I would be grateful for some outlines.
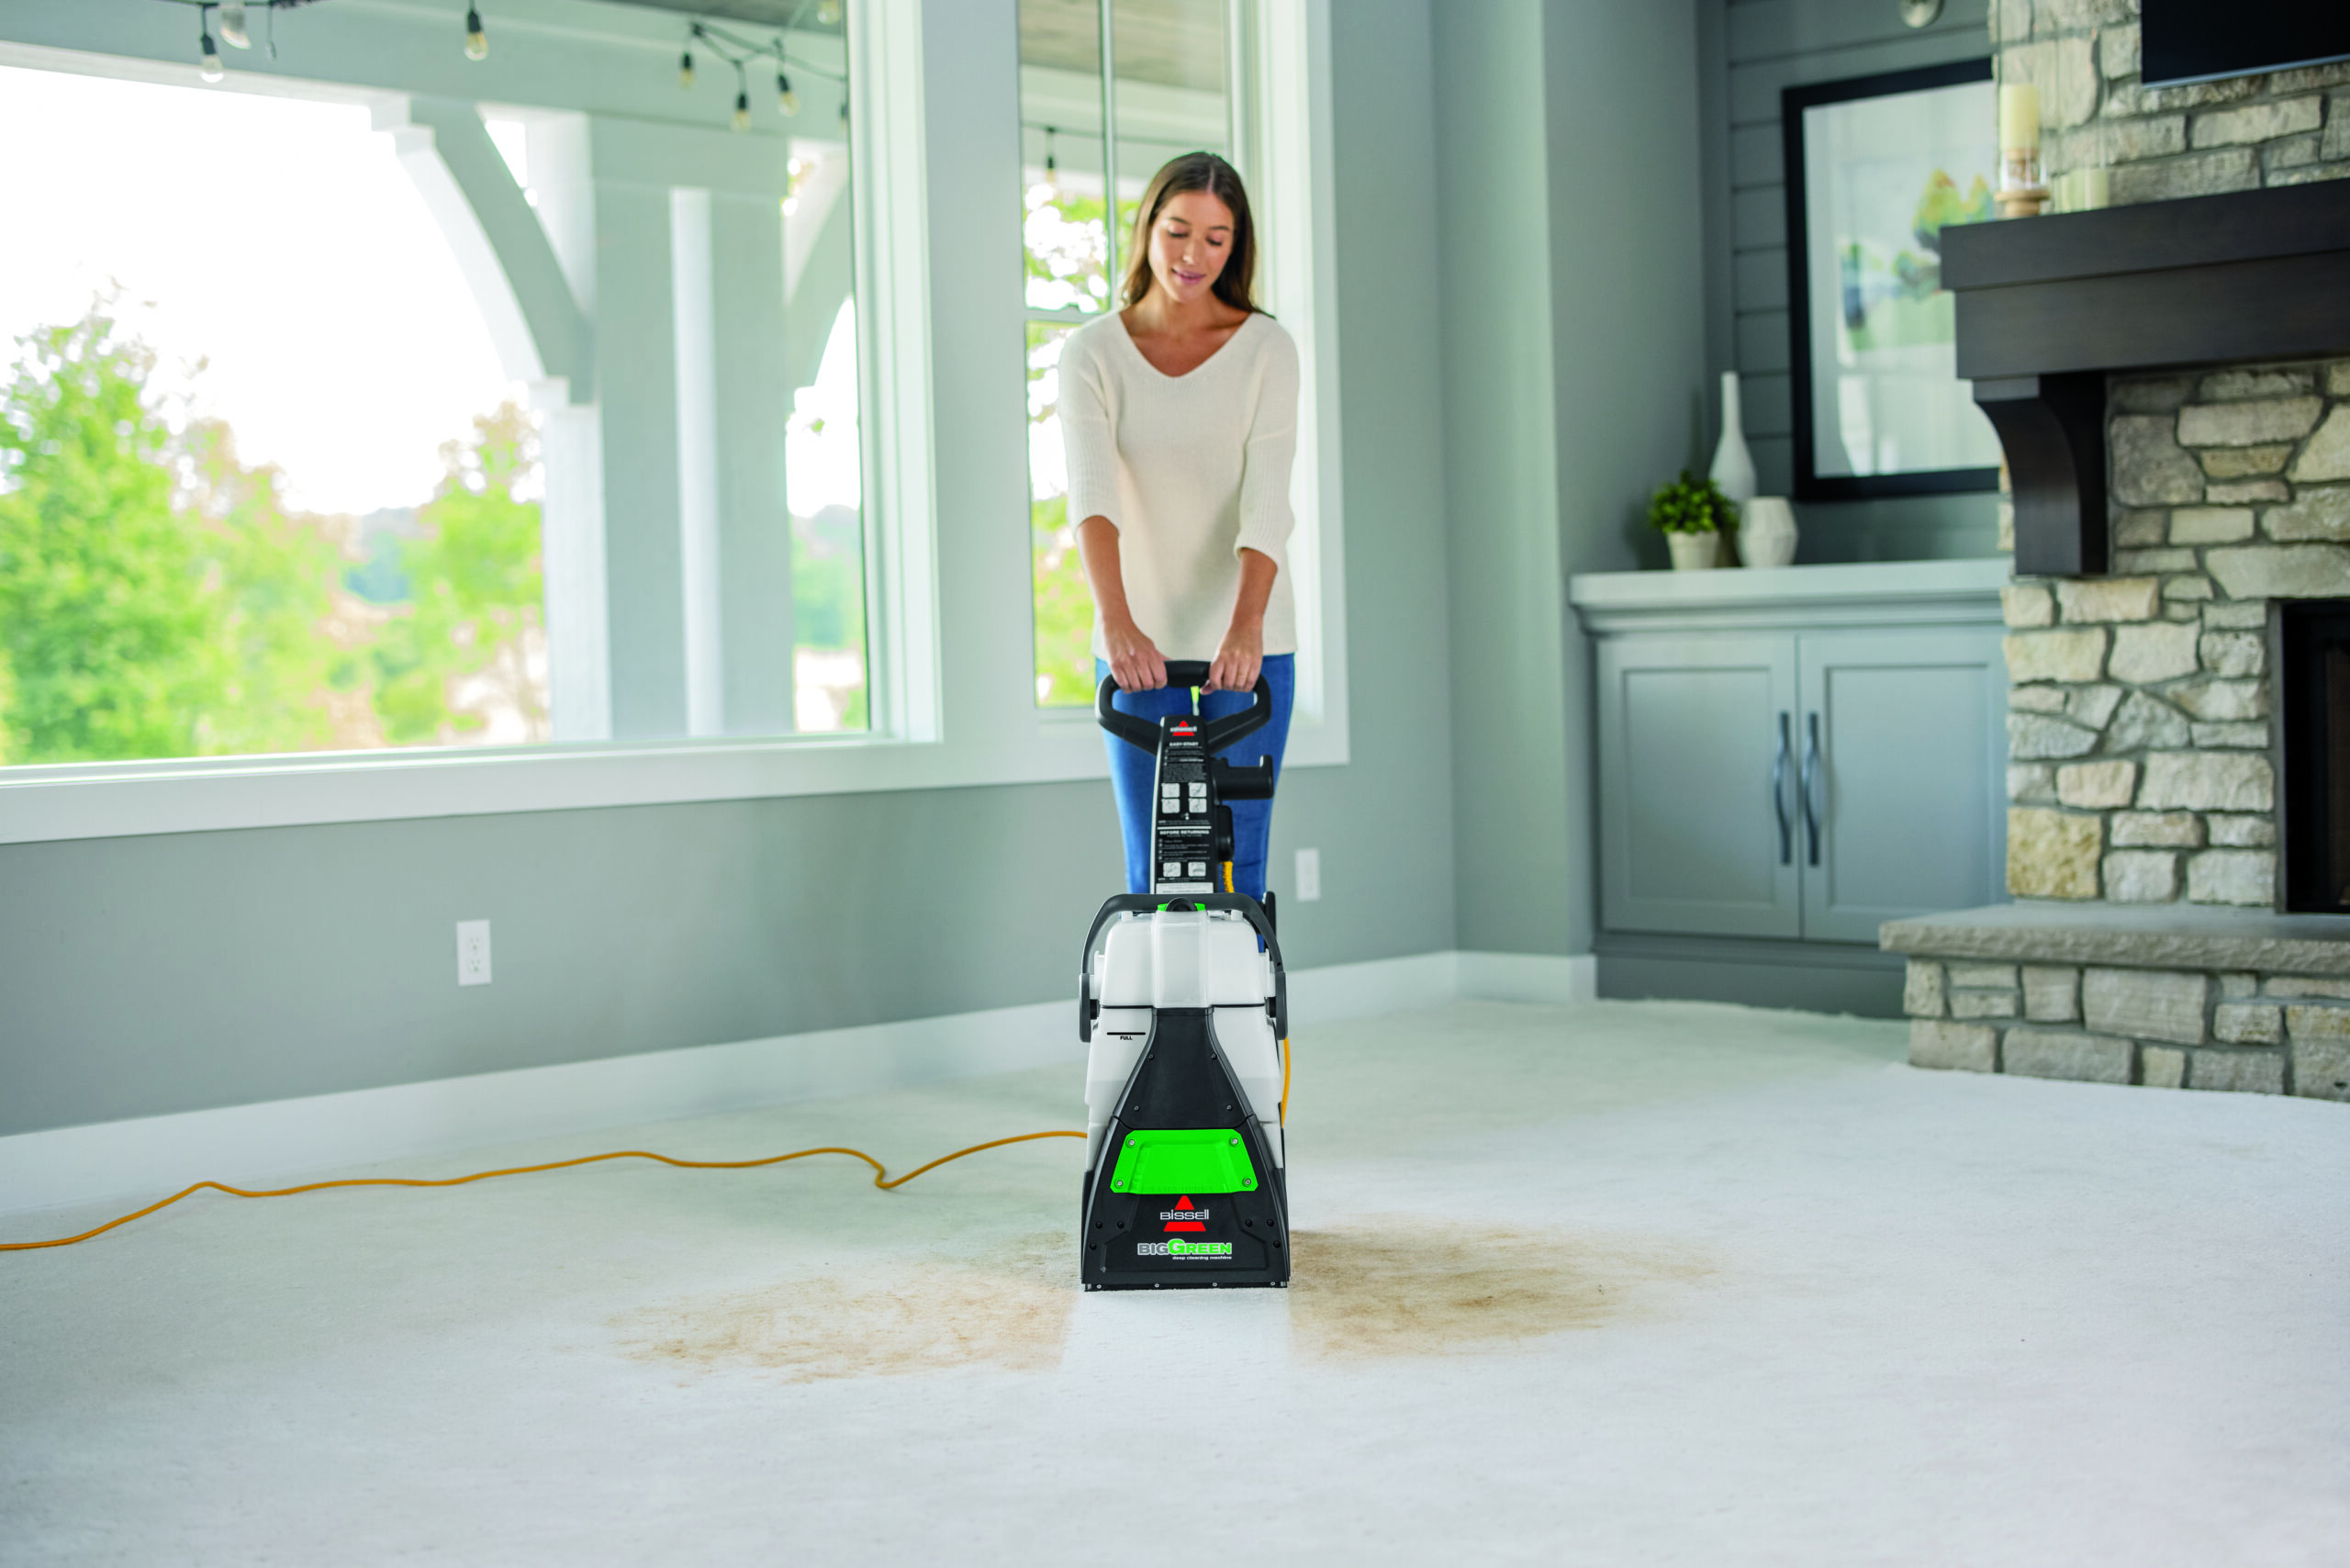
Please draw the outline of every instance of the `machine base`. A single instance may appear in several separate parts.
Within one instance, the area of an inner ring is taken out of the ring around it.
[[[1088,1289],[1219,1288],[1286,1285],[1292,1274],[1284,1170],[1270,1158],[1265,1137],[1216,1041],[1212,1009],[1161,1009],[1104,1138],[1101,1161],[1087,1175],[1081,1209],[1080,1280]],[[1188,1190],[1165,1190],[1179,1182],[1195,1183]]]

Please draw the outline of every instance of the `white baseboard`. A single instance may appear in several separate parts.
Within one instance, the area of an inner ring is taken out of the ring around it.
[[[1441,1004],[1458,997],[1456,954],[1447,951],[1291,971],[1287,978],[1292,1026]]]
[[[1455,992],[1460,998],[1509,1002],[1559,1004],[1596,1000],[1596,962],[1595,955],[1559,956],[1465,951],[1455,954],[1459,968]]]
[[[800,1101],[826,1099],[1079,1060],[1074,998],[1007,1008],[52,1129],[0,1137],[0,1214],[174,1190],[200,1178],[247,1184],[308,1170],[435,1155],[487,1145]],[[1595,958],[1449,951],[1295,971],[1289,978],[1293,1021],[1306,1025],[1468,999],[1542,1002],[1585,1001],[1595,995]]]

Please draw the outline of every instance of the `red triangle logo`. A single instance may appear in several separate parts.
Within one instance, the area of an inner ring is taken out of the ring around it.
[[[1187,1195],[1182,1195],[1175,1207],[1184,1211],[1192,1211],[1194,1207],[1192,1200]]]

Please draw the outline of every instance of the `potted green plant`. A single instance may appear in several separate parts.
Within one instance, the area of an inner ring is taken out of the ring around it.
[[[1718,564],[1722,533],[1736,524],[1738,509],[1709,477],[1699,477],[1684,467],[1676,479],[1661,487],[1651,498],[1647,517],[1651,524],[1665,534],[1675,570],[1708,569]]]

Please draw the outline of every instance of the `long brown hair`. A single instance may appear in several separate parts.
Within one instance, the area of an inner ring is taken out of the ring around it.
[[[1197,191],[1214,196],[1229,208],[1234,218],[1230,253],[1211,289],[1216,297],[1235,308],[1253,313],[1262,310],[1252,296],[1256,258],[1251,211],[1240,176],[1231,164],[1216,154],[1203,151],[1180,155],[1164,164],[1152,178],[1138,207],[1121,289],[1123,306],[1133,307],[1146,297],[1153,280],[1148,260],[1148,238],[1164,207],[1175,195]]]

